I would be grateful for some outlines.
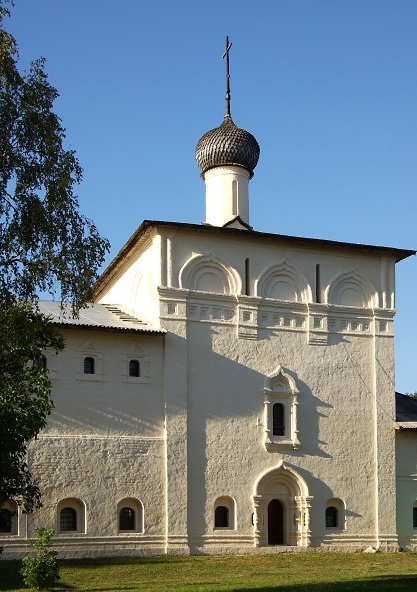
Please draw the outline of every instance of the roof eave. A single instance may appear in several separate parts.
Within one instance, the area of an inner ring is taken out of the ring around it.
[[[226,227],[219,227],[206,224],[197,224],[161,221],[144,220],[128,240],[98,279],[94,287],[94,295],[95,299],[100,297],[117,272],[120,265],[128,256],[134,248],[138,249],[151,231],[160,228],[193,232],[202,232],[223,235],[227,233],[240,237],[269,240],[289,242],[293,244],[315,246],[319,248],[335,248],[373,253],[393,257],[396,263],[416,254],[416,250],[397,249],[398,248],[328,240],[260,232],[251,229],[242,235],[242,229]]]
[[[104,326],[89,324],[73,324],[66,322],[62,322],[51,320],[51,324],[56,327],[63,329],[76,330],[86,330],[90,331],[92,330],[101,332],[118,333],[144,334],[149,335],[160,335],[164,336],[167,332],[166,330],[148,329],[138,329],[127,327],[126,328],[120,327],[114,327]]]

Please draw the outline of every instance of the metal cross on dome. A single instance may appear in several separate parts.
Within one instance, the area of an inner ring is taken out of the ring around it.
[[[229,52],[232,46],[232,43],[229,43],[229,39],[226,35],[226,49],[222,57],[224,59],[226,56],[226,107],[225,116],[231,116],[230,109],[230,99],[231,95],[230,90],[230,82],[229,59]]]

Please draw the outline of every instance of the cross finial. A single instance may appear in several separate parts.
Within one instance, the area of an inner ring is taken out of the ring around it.
[[[231,116],[230,109],[230,95],[231,97],[230,88],[230,82],[229,59],[229,52],[232,46],[232,43],[229,43],[229,39],[226,35],[226,49],[222,57],[224,59],[226,56],[226,105],[225,116]]]

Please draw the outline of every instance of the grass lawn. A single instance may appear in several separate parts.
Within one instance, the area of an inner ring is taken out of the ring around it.
[[[417,592],[417,553],[379,554],[302,553],[294,554],[228,556],[171,557],[80,560],[61,561],[61,580],[54,590],[104,592],[262,592],[346,592],[350,591],[381,592]],[[23,592],[22,581],[19,573],[20,561],[0,561],[0,591]]]

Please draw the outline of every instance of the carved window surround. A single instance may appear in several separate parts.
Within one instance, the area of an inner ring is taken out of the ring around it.
[[[297,423],[298,391],[294,380],[291,376],[284,372],[280,365],[274,374],[268,377],[265,381],[263,392],[264,398],[264,445],[267,451],[272,451],[286,449],[297,449],[300,445],[298,434]],[[278,402],[284,406],[284,423],[285,427],[283,435],[273,435],[273,405]]]
[[[78,363],[79,367],[78,376],[78,381],[83,382],[98,382],[102,381],[102,372],[103,368],[102,351],[98,350],[95,344],[91,339],[87,339],[78,350]],[[91,357],[94,361],[94,373],[90,374],[84,373],[84,361],[86,357]]]
[[[122,380],[124,384],[150,384],[149,371],[149,362],[148,355],[143,350],[137,342],[133,342],[128,348],[126,348],[122,354]],[[137,360],[139,363],[139,376],[129,376],[129,364],[130,360]]]

